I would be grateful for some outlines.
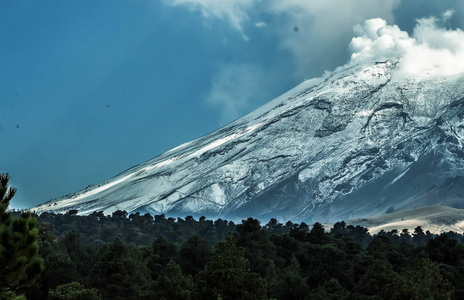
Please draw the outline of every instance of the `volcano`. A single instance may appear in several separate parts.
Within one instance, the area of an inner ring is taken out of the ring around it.
[[[464,209],[464,76],[435,76],[428,74],[409,76],[400,71],[401,59],[395,58],[386,61],[342,67],[320,78],[309,80],[247,115],[201,138],[179,146],[148,161],[133,167],[106,181],[69,195],[48,202],[31,209],[37,212],[78,210],[79,214],[88,214],[98,210],[108,214],[118,210],[175,216],[205,216],[209,218],[241,219],[251,217],[266,220],[270,218],[307,222],[318,221],[329,222],[377,215],[382,213],[432,205],[445,205]]]

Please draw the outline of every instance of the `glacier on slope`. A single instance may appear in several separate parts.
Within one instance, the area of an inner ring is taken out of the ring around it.
[[[32,209],[38,212],[51,211],[64,212],[76,208],[81,215],[101,210],[108,214],[116,210],[136,211],[177,216],[206,216],[210,218],[240,219],[250,216],[263,219],[274,217],[284,220],[329,221],[374,215],[385,212],[389,208],[402,209],[434,204],[443,204],[463,208],[464,185],[458,184],[464,176],[463,148],[464,128],[464,77],[448,77],[422,76],[406,77],[399,73],[400,58],[365,65],[357,65],[340,68],[324,77],[307,81],[253,112],[203,137],[173,149],[137,166],[131,168],[109,180],[67,196],[52,200]],[[449,185],[453,185],[452,192],[447,193]]]

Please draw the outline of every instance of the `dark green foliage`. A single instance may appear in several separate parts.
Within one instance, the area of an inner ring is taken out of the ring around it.
[[[345,253],[332,244],[320,245],[307,243],[297,255],[298,260],[300,264],[302,275],[308,278],[308,283],[312,288],[316,288],[319,285],[333,278],[334,278],[348,286],[352,286],[352,265],[346,258]]]
[[[402,276],[397,276],[393,282],[385,287],[381,294],[382,299],[411,299],[415,300],[426,299],[433,299],[442,300],[451,299],[454,293],[454,289],[448,281],[442,277],[437,263],[430,260],[424,252],[422,252],[416,257],[414,267],[412,270],[406,270]]]
[[[70,259],[74,262],[76,271],[81,274],[83,278],[87,278],[90,274],[91,269],[87,265],[95,263],[95,252],[93,248],[89,247],[82,242],[81,235],[76,231],[74,230],[64,237],[63,243],[65,247],[66,252]]]
[[[339,222],[336,222],[331,229],[330,232],[333,236],[346,235],[348,235],[348,231],[346,227],[346,223],[343,221]]]
[[[278,283],[272,294],[272,298],[283,299],[292,299],[296,300],[300,299],[304,299],[305,296],[309,294],[310,288],[303,277],[301,275],[300,270],[300,266],[297,259],[293,257],[291,260],[290,265],[286,267],[280,272],[278,274]]]
[[[195,299],[209,299],[213,300],[220,299],[228,300],[243,299],[266,299],[266,281],[260,277],[257,273],[247,271],[246,262],[243,249],[236,247],[236,240],[230,235],[225,242],[220,242],[217,247],[216,253],[212,260],[207,266],[204,271],[198,274],[195,289]]]
[[[285,228],[284,228],[282,223],[278,223],[277,219],[273,218],[264,226],[269,233],[274,234],[284,233],[285,232]]]
[[[462,244],[458,244],[457,240],[449,237],[445,232],[434,239],[429,240],[426,246],[427,254],[428,252],[429,257],[438,262],[453,266],[457,266],[463,261],[464,257],[464,248]]]
[[[199,236],[195,235],[190,238],[181,246],[179,254],[180,254],[180,261],[182,269],[185,273],[191,275],[195,275],[204,269],[204,267],[211,259],[213,255],[213,250],[206,240],[203,239]]]
[[[180,266],[172,260],[165,266],[155,283],[154,288],[154,294],[156,299],[177,300],[184,300],[191,299],[191,295],[193,290],[193,280],[191,276],[185,277],[182,273]]]
[[[358,225],[356,226],[350,225],[346,227],[348,232],[349,237],[350,236],[358,243],[364,248],[366,248],[369,244],[370,243],[372,238],[368,232],[368,229]]]
[[[41,223],[39,230],[39,239],[40,249],[39,253],[43,259],[46,267],[39,280],[33,287],[28,290],[27,298],[33,300],[46,298],[50,289],[54,289],[58,286],[78,280],[78,274],[76,266],[77,262],[72,260],[69,256],[63,243],[58,240],[54,234],[53,226],[49,223]]]
[[[411,235],[408,230],[383,232],[371,236],[366,228],[337,222],[329,232],[319,223],[312,224],[287,222],[283,225],[273,218],[264,227],[257,219],[249,218],[238,225],[221,219],[212,221],[202,217],[196,221],[191,215],[184,219],[135,213],[129,215],[124,211],[116,211],[109,217],[98,211],[88,216],[79,216],[77,210],[64,214],[42,213],[38,230],[34,217],[16,213],[16,219],[6,210],[15,190],[7,187],[8,180],[3,179],[0,208],[1,232],[0,261],[15,267],[0,268],[0,274],[11,274],[10,288],[3,283],[0,299],[167,299],[408,299],[464,299],[464,258],[463,235],[452,232],[435,236],[417,227]],[[46,268],[37,281],[33,281],[42,267],[40,255]],[[29,257],[38,258],[36,264],[29,265]]]
[[[39,232],[37,225],[37,219],[28,213],[23,213],[17,218],[13,218],[8,210],[9,204],[15,193],[16,189],[8,187],[9,179],[8,174],[0,174],[0,297],[14,297],[14,292],[21,287],[34,281],[44,269],[43,261],[39,255],[39,245],[37,241]]]
[[[50,291],[49,296],[49,300],[97,300],[101,299],[101,298],[97,290],[91,289],[87,289],[77,282],[73,282],[58,286],[56,289]]]
[[[91,286],[102,292],[102,299],[138,299],[142,296],[145,289],[149,286],[148,275],[148,270],[142,260],[142,253],[136,248],[131,250],[119,240],[117,239],[105,246],[100,251],[100,259],[95,265],[90,274],[91,282]]]
[[[179,257],[176,245],[170,242],[161,236],[155,241],[150,249],[145,248],[145,260],[149,269],[151,276],[153,280],[157,279],[162,269],[172,260],[179,262]]]
[[[307,240],[311,243],[314,244],[326,244],[330,242],[331,238],[329,234],[325,232],[324,228],[320,223],[316,222],[313,226],[310,232],[309,232]]]
[[[321,285],[316,289],[311,292],[311,294],[306,297],[306,299],[317,300],[340,300],[347,299],[349,292],[342,286],[340,284],[336,279],[332,278]]]
[[[464,253],[461,235],[453,232],[435,236],[417,227],[412,234],[405,230],[382,231],[372,237],[366,228],[337,222],[329,232],[319,223],[312,224],[288,222],[284,225],[273,219],[263,227],[257,219],[243,220],[239,225],[223,220],[210,221],[203,217],[198,220],[191,217],[173,219],[162,215],[155,216],[125,213],[121,211],[105,217],[102,212],[80,217],[74,211],[63,215],[45,213],[40,216],[40,252],[47,268],[36,283],[20,290],[29,299],[52,299],[61,290],[69,290],[68,294],[73,294],[71,287],[75,286],[76,292],[95,289],[103,299],[337,299],[464,299]]]
[[[1,298],[0,299],[5,300],[27,300],[27,298],[23,295],[17,296],[14,292],[8,291],[10,292],[3,292],[0,294]]]
[[[421,226],[417,226],[414,231],[413,238],[414,245],[415,244],[420,246],[424,246],[427,243],[428,239],[427,235],[424,232]]]
[[[302,246],[300,242],[287,234],[280,235],[274,235],[270,237],[271,242],[275,245],[276,251],[276,255],[277,257],[275,261],[276,265],[281,269],[282,269],[289,265],[294,256],[299,250]]]
[[[110,216],[106,216],[101,212],[95,212],[87,216],[80,216],[76,215],[76,211],[71,211],[65,214],[58,214],[45,212],[41,214],[40,218],[42,222],[48,222],[54,226],[56,236],[61,239],[74,230],[80,233],[82,241],[86,244],[96,246],[100,246],[117,238],[125,244],[133,246],[138,245],[152,245],[158,237],[163,236],[171,242],[181,244],[193,235],[197,235],[206,240],[212,245],[224,239],[230,233],[235,231],[235,223],[219,219],[214,222],[203,217],[198,221],[189,216],[184,220],[180,218],[176,219],[171,218],[167,218],[163,215],[157,215],[153,217],[149,214],[141,215],[137,212],[128,216],[126,211],[116,211]]]
[[[384,290],[386,286],[399,277],[399,274],[393,271],[393,267],[388,260],[384,259],[374,258],[367,267],[366,271],[361,277],[354,288],[354,291],[360,294],[364,295],[373,296],[377,295]]]
[[[253,272],[260,273],[261,276],[265,276],[266,268],[269,266],[270,262],[276,260],[276,254],[275,247],[269,239],[268,233],[264,229],[262,229],[258,220],[250,218],[241,222],[243,223],[237,226],[238,235],[237,238],[237,246],[245,249],[245,257],[247,261],[248,268]]]

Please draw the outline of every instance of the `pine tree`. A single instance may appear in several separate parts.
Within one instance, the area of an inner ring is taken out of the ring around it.
[[[204,271],[199,273],[196,277],[196,281],[195,294],[193,298],[198,299],[214,300],[218,299],[231,300],[253,300],[266,299],[266,292],[267,290],[266,281],[257,273],[247,271],[247,263],[245,258],[243,249],[236,247],[236,240],[232,236],[228,236],[225,242],[220,242],[217,246],[216,253],[212,260],[207,266]]]
[[[206,240],[202,239],[199,235],[194,235],[185,242],[182,245],[179,252],[180,260],[180,265],[185,273],[193,276],[197,274],[204,269],[206,265],[211,259],[213,255],[213,250]]]
[[[19,218],[13,219],[8,209],[11,200],[15,194],[16,188],[8,187],[9,179],[9,174],[0,174],[0,298],[11,295],[19,288],[34,281],[44,269],[43,261],[38,254],[39,246],[37,239],[39,231],[37,227],[37,219],[28,213],[22,213]]]
[[[90,273],[90,277],[91,287],[98,289],[102,294],[102,299],[125,300],[140,299],[149,284],[149,272],[144,263],[136,248],[131,249],[120,241],[119,239],[115,239],[110,243],[103,246],[100,250],[99,260]]]
[[[156,299],[177,300],[186,300],[191,299],[191,293],[193,289],[193,280],[191,276],[183,277],[182,271],[179,265],[175,261],[171,260],[162,271],[160,275],[154,285],[155,289]]]

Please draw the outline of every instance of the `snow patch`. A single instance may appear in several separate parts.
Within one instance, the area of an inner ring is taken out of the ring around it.
[[[375,112],[372,110],[362,110],[364,111],[360,111],[356,113],[355,112],[355,117],[366,117],[370,116]]]
[[[220,184],[213,184],[211,187],[212,193],[211,195],[215,202],[221,205],[224,205],[226,202],[226,198],[227,198],[224,192],[220,186],[218,185]]]
[[[244,130],[225,137],[212,142],[200,149],[189,155],[189,156],[193,157],[197,157],[206,152],[213,149],[218,147],[228,142],[238,138],[247,134],[253,131],[262,126],[262,123],[258,123],[245,129]]]
[[[73,205],[74,203],[78,204],[81,199],[89,197],[107,190],[116,185],[127,181],[132,177],[133,177],[133,174],[130,174],[112,182],[110,182],[99,187],[74,195],[67,199],[60,201],[60,206],[64,206]]]
[[[390,183],[386,185],[384,189],[386,189],[390,186],[394,184],[396,182],[408,172],[410,168],[408,168],[399,175],[393,179]]]

